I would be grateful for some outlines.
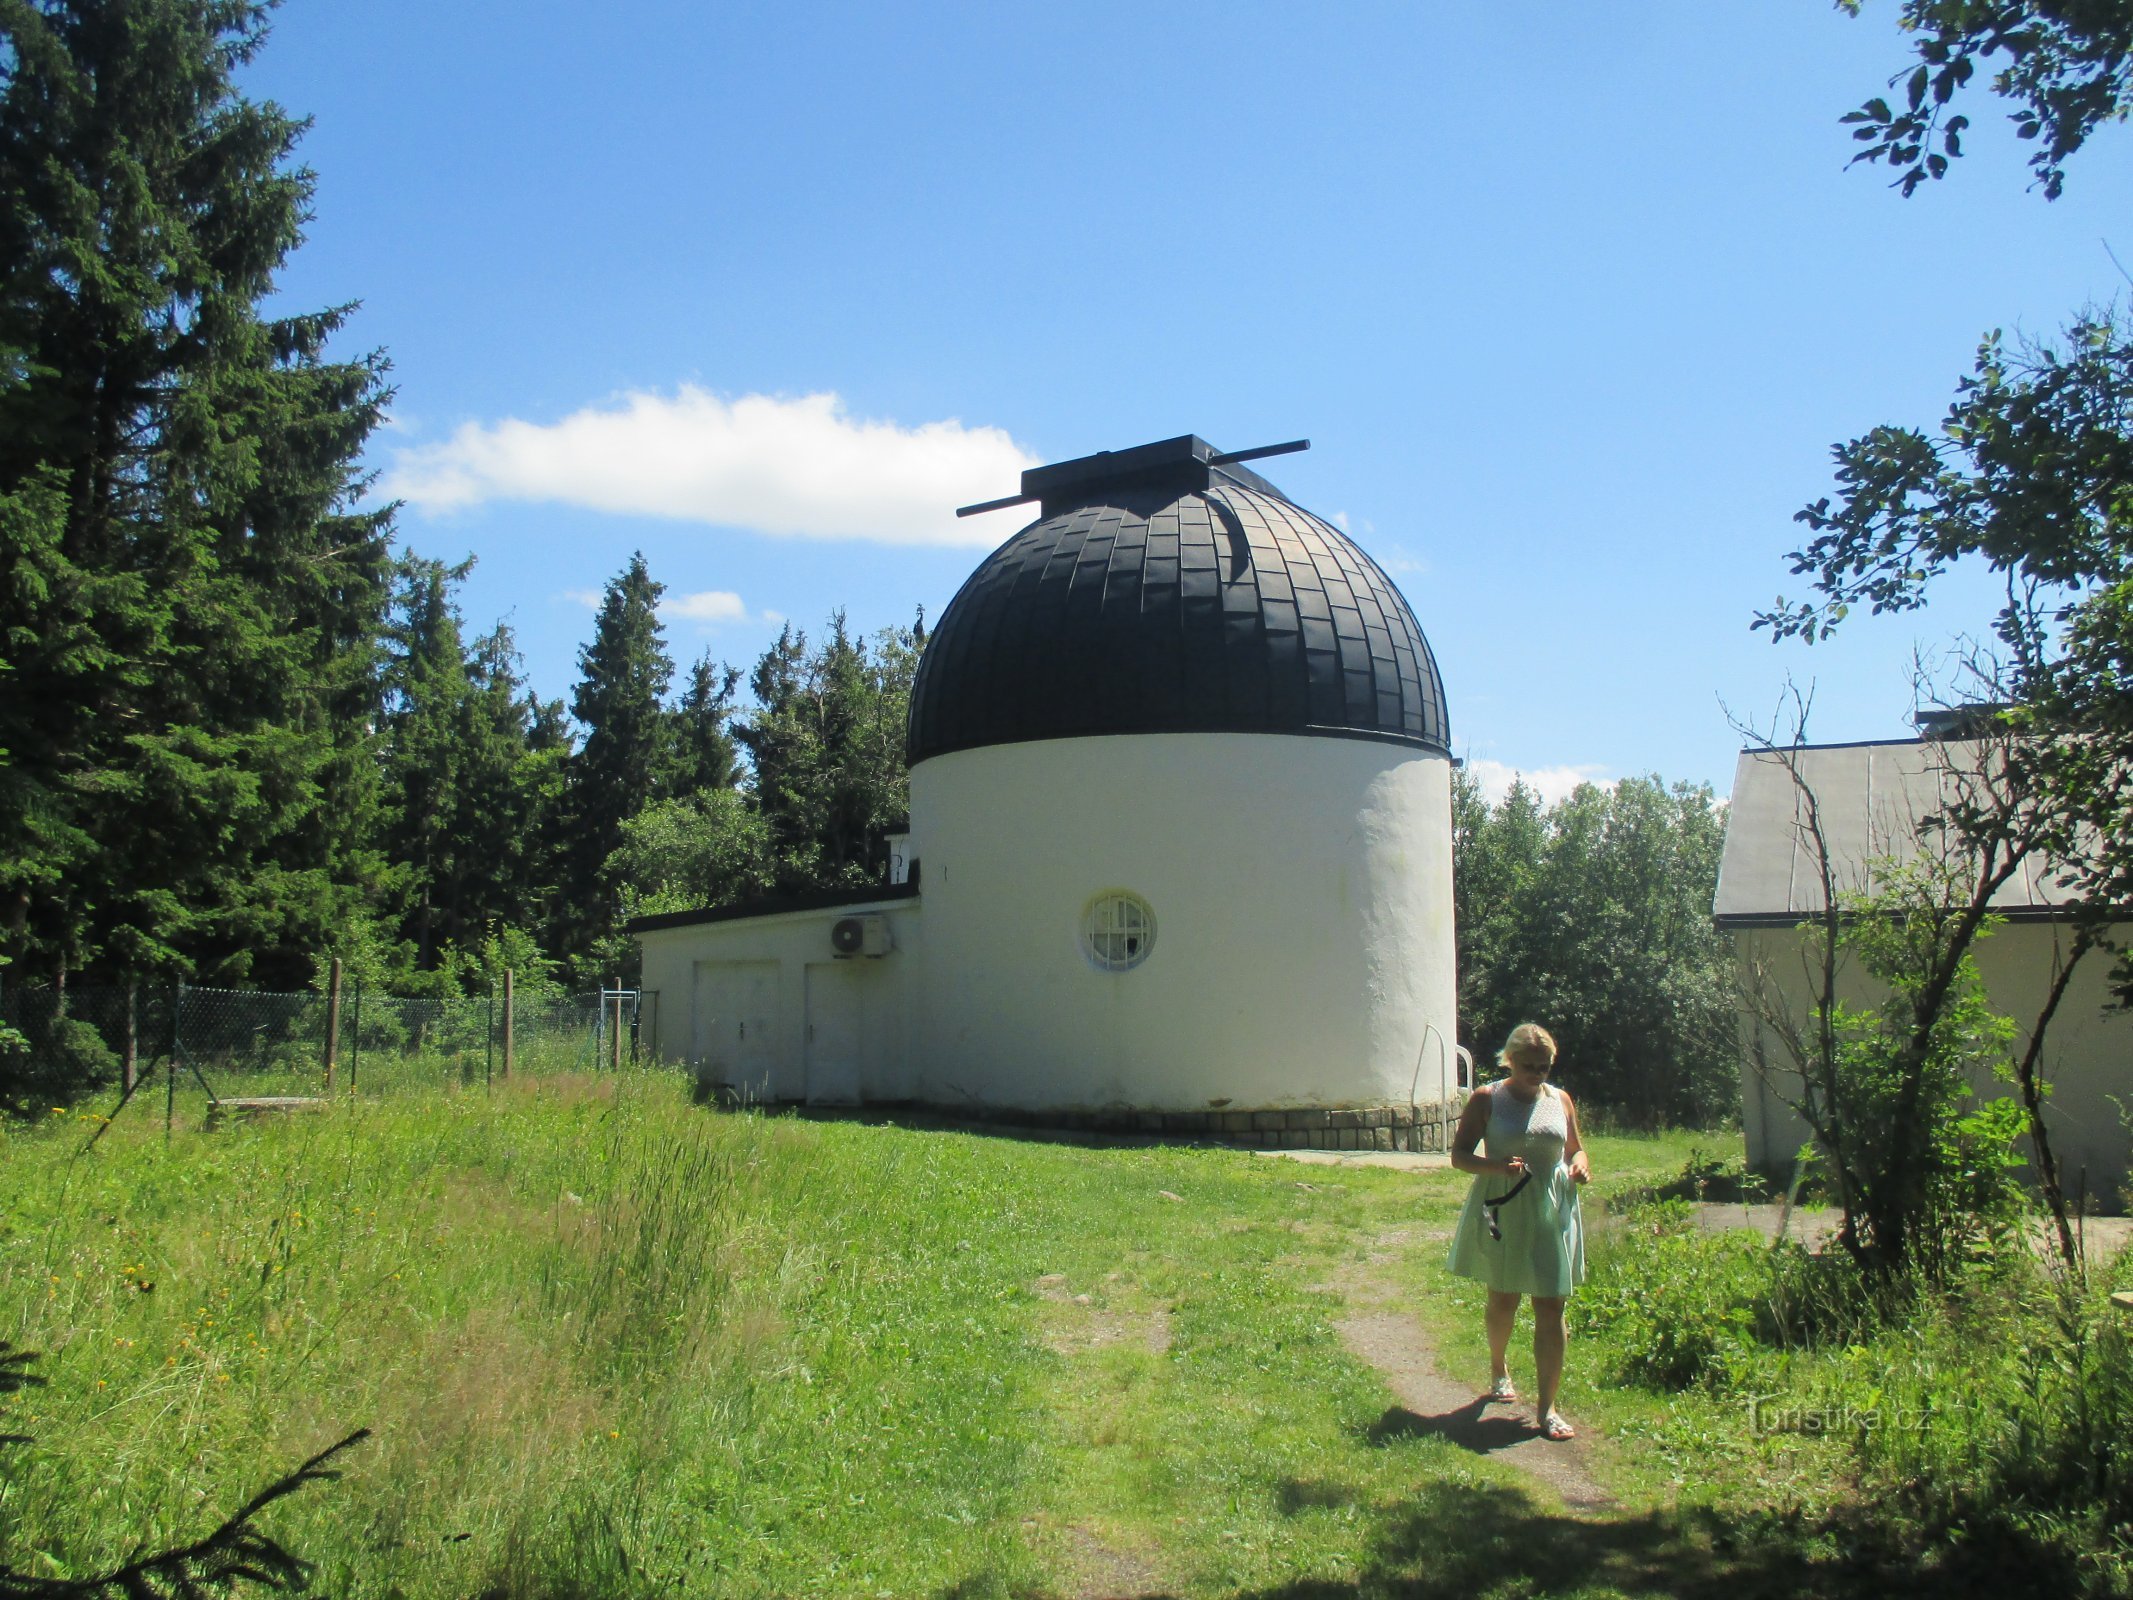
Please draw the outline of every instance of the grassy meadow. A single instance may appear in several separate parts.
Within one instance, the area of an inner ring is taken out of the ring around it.
[[[1872,1462],[1837,1435],[1746,1427],[1745,1392],[1848,1397],[1892,1371],[1884,1345],[1774,1349],[1744,1332],[1725,1298],[1730,1242],[1689,1241],[1645,1191],[1684,1165],[1694,1138],[1597,1138],[1595,1208],[1623,1213],[1596,1243],[1597,1322],[1573,1350],[1564,1408],[1603,1434],[1581,1457],[1620,1502],[1610,1514],[1574,1518],[1518,1468],[1407,1425],[1380,1375],[1345,1350],[1334,1325],[1360,1274],[1431,1327],[1447,1375],[1484,1379],[1477,1291],[1440,1267],[1465,1179],[1181,1147],[1101,1148],[697,1108],[670,1074],[454,1081],[204,1133],[195,1092],[166,1141],[160,1106],[130,1108],[88,1153],[88,1112],[0,1129],[0,1338],[39,1353],[44,1384],[0,1401],[0,1431],[33,1439],[0,1455],[0,1566],[30,1577],[77,1576],[203,1532],[270,1478],[359,1425],[373,1429],[338,1483],[309,1488],[269,1512],[269,1531],[315,1564],[318,1590],[351,1596],[944,1595],[1751,1594],[1880,1587],[1900,1552],[1859,1509]],[[1687,1329],[1689,1373],[1622,1309],[1654,1270],[1714,1316]],[[1913,1346],[1950,1360],[1975,1328]]]

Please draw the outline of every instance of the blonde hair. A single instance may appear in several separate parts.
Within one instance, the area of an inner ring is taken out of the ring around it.
[[[1552,1067],[1557,1054],[1557,1043],[1545,1028],[1533,1023],[1523,1023],[1514,1028],[1497,1058],[1500,1066],[1507,1069],[1521,1062],[1533,1062]]]

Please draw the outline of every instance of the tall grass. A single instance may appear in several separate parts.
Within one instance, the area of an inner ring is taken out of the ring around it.
[[[49,1387],[15,1397],[7,1428],[50,1444],[16,1452],[0,1509],[0,1548],[19,1570],[77,1573],[198,1528],[203,1506],[360,1421],[377,1429],[369,1460],[330,1496],[287,1508],[288,1543],[323,1559],[322,1583],[351,1592],[568,1593],[593,1570],[648,1590],[732,1568],[783,1586],[784,1522],[861,1504],[892,1474],[905,1511],[969,1526],[1017,1476],[988,1439],[961,1437],[970,1407],[936,1406],[937,1446],[872,1463],[793,1448],[824,1422],[813,1367],[842,1360],[832,1305],[866,1294],[868,1262],[842,1256],[834,1229],[787,1225],[850,1195],[816,1130],[692,1111],[671,1079],[520,1079],[497,1091],[345,1102],[320,1113],[162,1139],[159,1126],[122,1122],[82,1157],[82,1124],[0,1135],[11,1191],[0,1219],[0,1329],[42,1356]],[[927,1366],[927,1382],[944,1391],[982,1394],[994,1381],[967,1340]],[[827,1310],[814,1341],[781,1338],[785,1317]],[[774,1481],[750,1469],[766,1452],[781,1464]]]
[[[1592,1280],[1572,1305],[1581,1356],[1606,1378],[1663,1397],[1665,1423],[1651,1430],[1690,1469],[1735,1486],[1775,1461],[1820,1474],[1827,1488],[1804,1497],[1833,1512],[1833,1488],[1874,1509],[1876,1533],[1943,1566],[1966,1561],[1968,1572],[2025,1570],[2043,1587],[2077,1595],[2133,1593],[2133,1347],[2126,1314],[2108,1301],[2113,1264],[2098,1262],[2084,1285],[2059,1272],[2038,1229],[2003,1232],[1954,1272],[1869,1290],[1847,1257],[1764,1243],[1753,1234],[1704,1234],[1683,1202],[1645,1201],[1600,1230]]]
[[[191,1536],[272,1474],[360,1424],[375,1430],[337,1486],[275,1508],[277,1537],[319,1563],[322,1589],[352,1595],[1040,1593],[1090,1539],[1146,1551],[1168,1582],[1201,1592],[1351,1570],[1368,1543],[1370,1505],[1402,1502],[1425,1463],[1469,1473],[1448,1445],[1369,1436],[1384,1393],[1341,1349],[1313,1270],[1295,1263],[1306,1220],[1326,1249],[1416,1192],[1402,1173],[1299,1183],[1289,1165],[1223,1151],[1082,1149],[696,1109],[672,1076],[563,1076],[339,1101],[321,1111],[201,1130],[204,1096],[181,1106],[174,1136],[129,1110],[86,1155],[87,1112],[0,1133],[0,1336],[41,1351],[49,1387],[13,1397],[0,1426],[37,1439],[0,1460],[0,1565],[51,1575],[99,1570],[138,1546]]]
[[[0,1399],[0,1430],[36,1441],[0,1453],[0,1567],[41,1576],[78,1575],[201,1533],[278,1473],[361,1424],[374,1430],[339,1481],[274,1506],[274,1536],[316,1562],[322,1592],[362,1596],[1039,1595],[1125,1585],[1187,1593],[1443,1592],[1444,1552],[1471,1538],[1461,1508],[1491,1506],[1488,1557],[1550,1592],[1666,1592],[1676,1573],[1714,1593],[1709,1535],[1644,1503],[1607,1533],[1562,1521],[1512,1467],[1459,1450],[1345,1351],[1335,1324],[1350,1285],[1439,1323],[1441,1369],[1481,1380],[1479,1291],[1443,1272],[1443,1240],[1467,1183],[1454,1174],[1306,1167],[1225,1150],[1094,1149],[697,1109],[668,1074],[566,1075],[343,1097],[321,1111],[202,1129],[203,1095],[181,1103],[174,1133],[130,1109],[87,1151],[93,1113],[0,1127],[0,1341],[41,1351],[46,1385]],[[2071,1593],[2109,1589],[2123,1481],[2125,1342],[2099,1302],[2056,1336],[2052,1296],[2010,1271],[1903,1329],[1862,1317],[1797,1256],[1693,1234],[1665,1207],[1599,1230],[1565,1404],[1608,1436],[1592,1458],[1626,1496],[1827,1510],[1853,1486],[1924,1549],[1967,1516],[1953,1490],[1974,1482],[2027,1516],[2019,1548]],[[1935,1428],[1917,1435],[1789,1431],[1785,1408],[1893,1406],[1932,1395]],[[1690,1155],[1689,1137],[1594,1140],[1604,1186],[1642,1194]],[[1813,1521],[1780,1528],[1729,1571],[1812,1554]],[[1579,1576],[1595,1536],[1646,1577]],[[1774,1438],[1746,1425],[1750,1396],[1782,1420]]]

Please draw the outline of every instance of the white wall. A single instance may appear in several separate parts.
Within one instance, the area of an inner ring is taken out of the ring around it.
[[[1381,741],[1307,736],[1176,734],[1038,741],[959,752],[923,761],[911,774],[911,853],[918,863],[927,929],[912,1096],[950,1106],[973,1102],[1026,1108],[1187,1110],[1387,1104],[1436,1099],[1441,1058],[1456,1035],[1448,760]],[[1096,970],[1080,947],[1081,917],[1095,894],[1128,889],[1150,902],[1158,931],[1148,959],[1124,974]]]
[[[2085,1179],[2088,1197],[2101,1207],[2119,1210],[2133,1141],[2110,1097],[2117,1096],[2133,1109],[2133,1014],[2111,1008],[2108,981],[2110,957],[2093,951],[2077,970],[2046,1037],[2043,1076],[2054,1088],[2046,1103],[2046,1125],[2070,1202]],[[2048,992],[2053,969],[2055,936],[2063,943],[2066,934],[2046,922],[2009,922],[1980,942],[1975,953],[1990,1005],[2017,1026],[2017,1047],[2024,1046]],[[1768,1168],[1788,1167],[1808,1135],[1785,1101],[1798,1093],[1787,1081],[1764,1082],[1748,1058],[1743,1063],[1743,1118],[1749,1162]],[[1759,962],[1779,985],[1790,1014],[1803,1021],[1810,1016],[1817,983],[1802,959],[1820,946],[1796,929],[1757,929],[1734,933],[1735,949],[1744,961]],[[1847,968],[1840,976],[1840,998],[1854,1005],[1872,1003],[1874,996],[1856,972]],[[1788,1067],[1789,1059],[1766,1029],[1763,1054],[1773,1067]],[[2013,1094],[2012,1084],[1994,1082],[1975,1085],[1983,1094]]]
[[[750,1054],[751,1068],[744,1080],[730,1073],[722,1060],[712,1076],[760,1101],[820,1098],[821,1073],[810,1086],[807,999],[807,966],[834,960],[829,929],[841,917],[866,914],[887,917],[895,949],[884,958],[853,958],[836,964],[850,970],[846,1000],[858,1006],[858,1091],[864,1100],[899,1100],[913,1097],[907,1074],[915,1032],[911,1013],[917,994],[914,971],[923,951],[919,902],[901,899],[655,930],[640,935],[643,957],[642,987],[659,993],[659,1053],[667,1060],[709,1067],[714,1064],[700,1059],[701,1013],[712,1003],[703,964],[755,962],[775,964],[774,1043],[768,1051]]]

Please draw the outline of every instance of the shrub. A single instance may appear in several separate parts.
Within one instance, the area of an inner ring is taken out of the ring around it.
[[[26,1018],[22,1031],[5,1030],[9,1037],[0,1043],[0,1114],[39,1115],[45,1103],[73,1099],[113,1082],[119,1074],[119,1058],[91,1023],[60,1014]]]
[[[1756,1305],[1766,1280],[1765,1249],[1753,1236],[1735,1233],[1704,1235],[1697,1229],[1691,1205],[1675,1199],[1633,1209],[1597,1246],[1597,1260],[1589,1281],[1570,1304],[1576,1327],[1603,1345],[1603,1360],[1621,1379],[1665,1390],[1730,1387],[1756,1341]]]
[[[2025,1508],[2032,1515],[2093,1520],[2121,1544],[2133,1533],[2133,1343],[2123,1314],[2102,1294],[2063,1290],[2041,1306],[2015,1304],[1990,1324],[1948,1315],[1923,1328],[1880,1380],[1894,1424],[1864,1432],[1858,1447],[1863,1468],[1886,1489],[1903,1497],[1916,1513],[1952,1522],[1992,1506]]]
[[[1763,1344],[1785,1350],[1847,1345],[1877,1332],[1883,1314],[1851,1260],[1838,1252],[1815,1254],[1792,1240],[1783,1240],[1763,1252],[1764,1279],[1756,1312],[1757,1336]]]
[[[1662,1198],[1635,1206],[1596,1240],[1593,1275],[1570,1305],[1578,1329],[1601,1347],[1600,1359],[1619,1379],[1670,1392],[1698,1388],[1717,1393],[1738,1386],[1765,1351],[1820,1348],[1872,1337],[1882,1325],[1882,1311],[1851,1261],[1840,1254],[1817,1255],[1789,1240],[1769,1245],[1749,1231],[1703,1234],[1689,1201]]]
[[[1711,1155],[1694,1146],[1681,1172],[1656,1190],[1656,1197],[1663,1199],[1759,1203],[1770,1197],[1769,1184],[1762,1175],[1749,1169],[1743,1154]]]

